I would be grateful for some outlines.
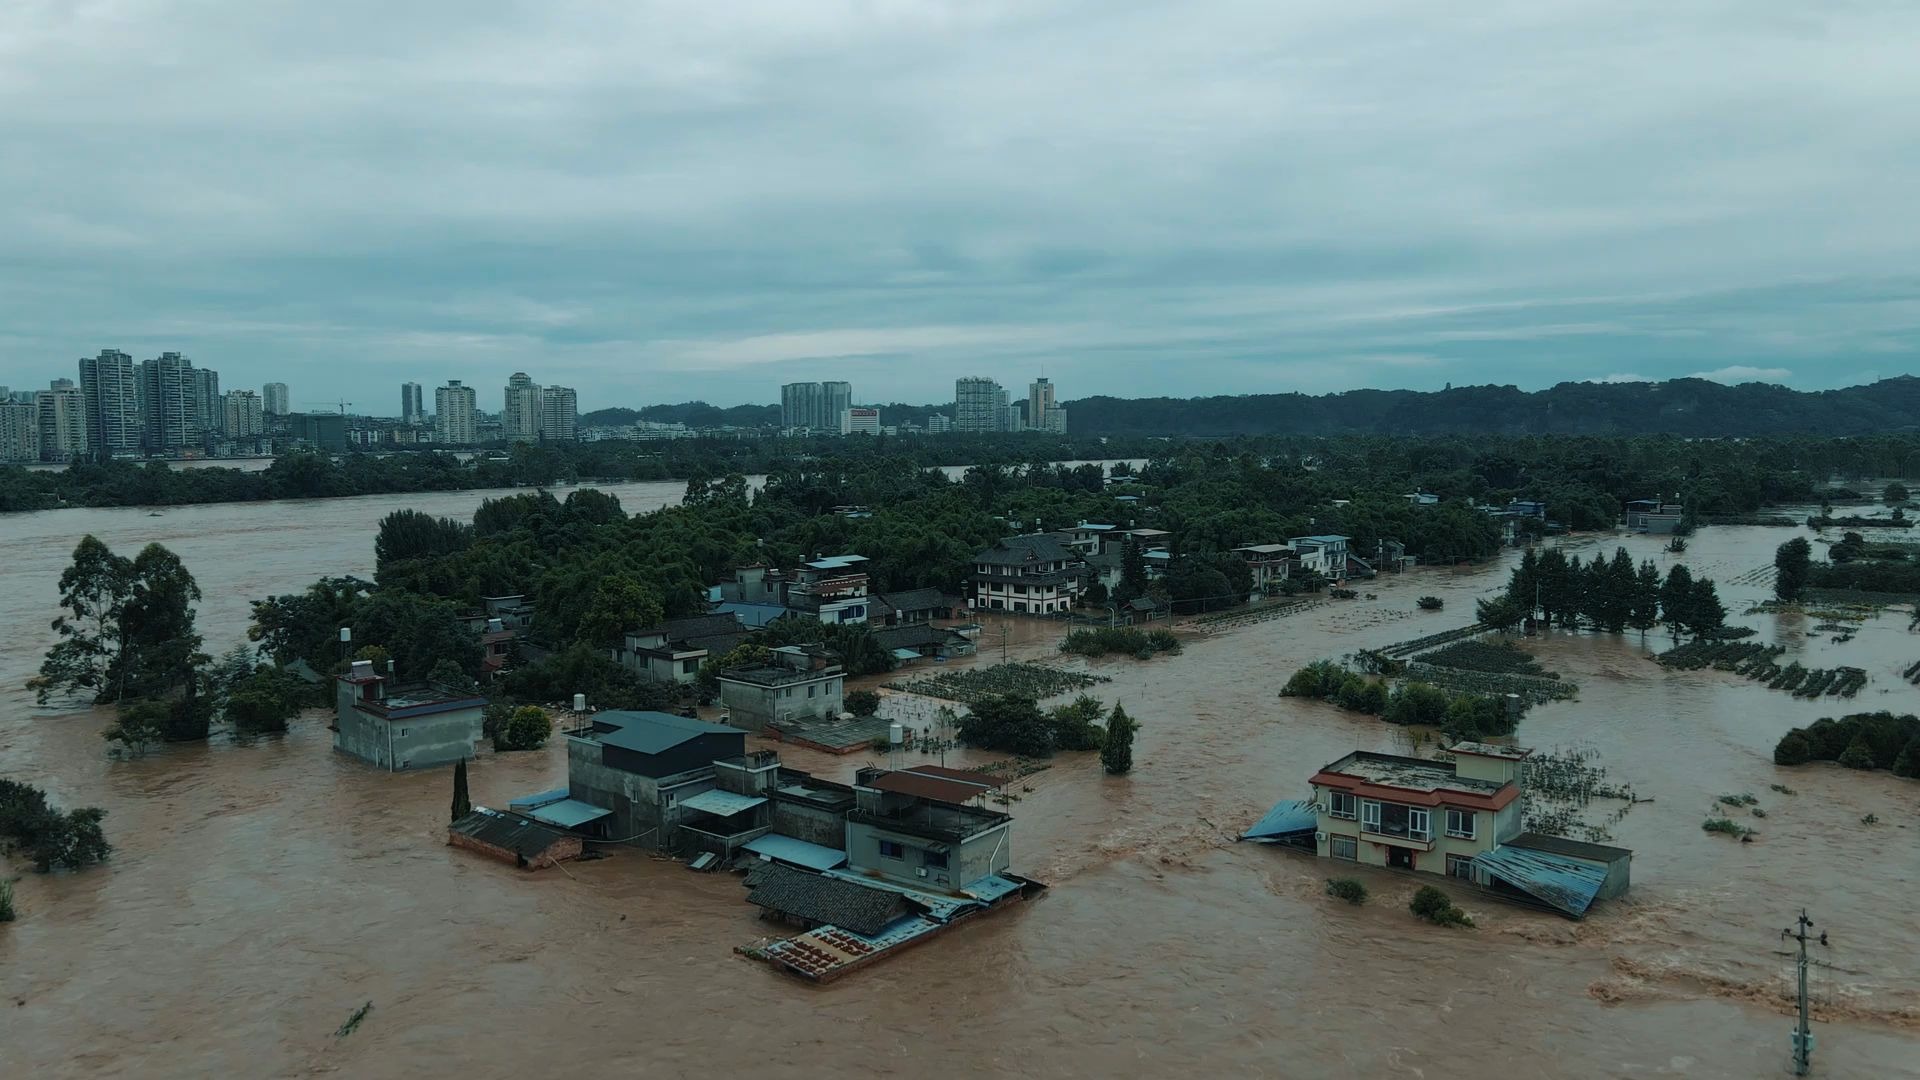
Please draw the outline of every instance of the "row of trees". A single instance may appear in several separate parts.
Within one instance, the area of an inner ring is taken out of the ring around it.
[[[1132,769],[1132,745],[1139,725],[1117,704],[1108,712],[1098,699],[1081,694],[1073,702],[1043,711],[1033,698],[1016,695],[991,696],[975,702],[959,724],[958,739],[970,746],[1036,758],[1050,757],[1057,751],[1101,750],[1103,767],[1111,774],[1124,774]]]
[[[1505,598],[1479,603],[1480,620],[1503,630],[1535,611],[1549,623],[1572,627],[1584,624],[1616,634],[1632,628],[1643,633],[1663,621],[1677,634],[1708,636],[1724,627],[1727,613],[1710,578],[1695,578],[1685,565],[1674,565],[1663,580],[1651,560],[1636,565],[1625,548],[1618,548],[1611,558],[1598,554],[1586,565],[1555,547],[1538,554],[1530,548],[1511,574]]]
[[[1312,662],[1294,673],[1280,692],[1284,696],[1325,700],[1347,710],[1377,715],[1390,724],[1433,726],[1456,738],[1476,738],[1512,734],[1519,719],[1502,698],[1480,694],[1446,691],[1426,683],[1407,680],[1390,690],[1386,680],[1367,677],[1327,660]]]

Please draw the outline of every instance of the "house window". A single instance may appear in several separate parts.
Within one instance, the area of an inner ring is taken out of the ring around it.
[[[811,684],[807,685],[807,697],[810,699],[816,697],[816,686]]]
[[[1446,832],[1448,836],[1470,840],[1476,838],[1476,814],[1471,811],[1448,809],[1446,813]]]
[[[1363,830],[1374,833],[1424,842],[1432,840],[1429,810],[1391,803],[1382,803],[1369,800],[1361,803]]]
[[[1473,881],[1475,877],[1472,862],[1472,857],[1452,854],[1447,854],[1446,859],[1446,872],[1447,876]]]
[[[881,839],[878,843],[879,854],[883,857],[893,859],[902,859],[904,855],[904,847],[899,842]]]
[[[944,851],[936,851],[929,849],[922,852],[924,866],[943,869],[948,867],[948,854]]]
[[[682,661],[682,674],[693,674],[697,673],[700,665],[700,661],[696,659],[690,659]]]
[[[1363,828],[1372,832],[1381,832],[1382,806],[1378,801],[1368,800],[1361,803],[1362,819]]]
[[[1329,810],[1329,815],[1336,818],[1352,820],[1358,816],[1358,798],[1352,793],[1335,791],[1330,793]]]
[[[1331,857],[1350,861],[1357,860],[1357,840],[1353,837],[1336,835],[1329,838],[1329,853]]]
[[[1426,841],[1431,840],[1430,812],[1423,809],[1410,809],[1408,811],[1408,834],[1411,839]]]

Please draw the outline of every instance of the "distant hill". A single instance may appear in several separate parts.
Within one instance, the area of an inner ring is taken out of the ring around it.
[[[698,401],[682,403],[650,405],[637,410],[628,408],[605,408],[582,414],[577,421],[581,427],[624,426],[643,420],[659,423],[679,423],[696,428],[777,426],[780,421],[779,405],[743,405],[723,408]]]
[[[1099,396],[1066,402],[1070,428],[1075,434],[1210,436],[1265,434],[1620,434],[1665,433],[1692,436],[1752,436],[1789,433],[1856,435],[1920,429],[1920,378],[1902,376],[1867,385],[1813,393],[1759,383],[1731,386],[1695,378],[1655,383],[1564,383],[1532,393],[1509,386],[1458,387],[1436,392],[1361,390],[1318,396],[1291,394],[1129,399]]]

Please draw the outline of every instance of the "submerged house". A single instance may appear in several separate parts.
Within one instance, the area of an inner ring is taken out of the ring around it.
[[[758,732],[773,724],[838,717],[844,707],[844,670],[833,653],[817,645],[797,645],[774,648],[772,662],[745,668],[731,668],[718,672],[720,699],[728,711],[729,722],[743,730]]]
[[[1079,553],[1048,533],[1005,538],[976,554],[969,601],[975,609],[1037,614],[1065,614],[1074,606],[1081,591],[1084,571]]]
[[[700,667],[710,657],[723,655],[748,637],[748,629],[733,612],[666,620],[656,626],[626,631],[619,646],[612,650],[612,659],[646,679],[656,682],[691,683],[697,678]]]
[[[398,682],[389,674],[378,674],[372,661],[354,661],[347,672],[337,677],[333,748],[390,771],[446,765],[474,756],[483,734],[483,710],[488,701],[481,695],[426,681]]]
[[[1630,850],[1525,832],[1522,823],[1522,773],[1529,749],[1465,741],[1450,748],[1451,761],[1357,751],[1323,767],[1310,779],[1313,799],[1278,803],[1242,837],[1314,851],[1319,857],[1450,877],[1495,895],[1579,918],[1596,900],[1620,896],[1630,885]]]
[[[583,847],[582,838],[545,825],[522,814],[496,811],[483,807],[476,807],[450,824],[447,844],[478,852],[525,869],[536,869],[581,856]]]

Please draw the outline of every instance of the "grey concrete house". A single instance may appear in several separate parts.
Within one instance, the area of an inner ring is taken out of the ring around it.
[[[336,682],[335,749],[392,771],[449,764],[473,756],[482,736],[484,697],[427,682],[395,683],[390,676],[376,673],[372,661],[356,661]]]
[[[721,703],[727,708],[729,721],[734,727],[759,732],[771,724],[838,717],[844,708],[844,670],[829,652],[817,646],[786,646],[773,650],[773,661],[765,665],[721,671],[718,676]]]
[[[952,617],[952,604],[938,589],[925,588],[879,594],[875,608],[876,619],[870,615],[870,621],[883,621],[888,626],[914,625]]]
[[[592,822],[601,839],[637,842],[657,849],[670,845],[675,830],[688,815],[703,813],[698,807],[688,808],[689,799],[716,788],[714,763],[721,759],[745,757],[745,731],[661,712],[607,711],[596,714],[589,732],[568,737],[568,793],[571,800],[604,812]]]
[[[988,775],[930,765],[903,771],[862,768],[853,784],[857,806],[847,814],[846,843],[849,870],[935,891],[952,892],[1011,868],[1011,816],[970,804],[1001,784]]]
[[[665,620],[661,625],[626,631],[622,643],[612,651],[612,659],[647,679],[658,682],[691,683],[696,679],[700,668],[710,657],[722,655],[746,639],[748,630],[733,613]]]

